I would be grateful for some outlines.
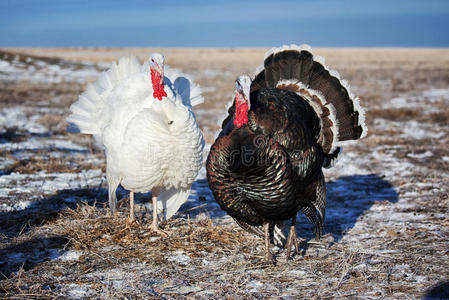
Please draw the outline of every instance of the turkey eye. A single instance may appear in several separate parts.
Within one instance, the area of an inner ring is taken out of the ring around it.
[[[154,59],[151,59],[152,62],[154,62]]]

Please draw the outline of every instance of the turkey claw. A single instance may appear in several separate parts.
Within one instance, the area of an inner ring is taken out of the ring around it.
[[[140,223],[137,219],[133,217],[134,218],[128,217],[126,224],[129,226],[133,225],[134,224],[140,224]]]
[[[162,230],[158,225],[153,224],[150,226],[150,230],[151,230],[163,237],[168,237],[171,233],[172,232]]]
[[[276,265],[276,260],[274,256],[271,252],[266,252],[264,258],[265,263],[272,265]]]

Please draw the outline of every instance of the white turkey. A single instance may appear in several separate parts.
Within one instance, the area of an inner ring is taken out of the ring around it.
[[[188,198],[191,186],[201,166],[204,141],[191,107],[203,102],[200,87],[192,82],[189,77],[176,70],[164,66],[164,57],[156,52],[142,66],[134,56],[120,58],[118,64],[113,63],[110,69],[102,74],[96,83],[89,85],[86,90],[70,108],[71,114],[67,119],[70,125],[69,130],[92,135],[105,146],[107,169],[106,174],[108,183],[109,203],[112,215],[116,210],[116,190],[119,185],[130,191],[130,212],[129,221],[134,222],[134,192],[152,192],[153,218],[151,229],[164,236],[168,236],[158,225],[158,212],[162,211],[166,219],[170,218]]]

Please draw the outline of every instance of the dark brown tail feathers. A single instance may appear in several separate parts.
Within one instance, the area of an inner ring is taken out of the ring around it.
[[[338,73],[327,68],[322,57],[313,55],[310,47],[306,45],[299,46],[292,45],[273,48],[266,53],[263,67],[257,71],[251,87],[251,92],[263,88],[278,88],[292,90],[309,102],[314,109],[321,121],[321,128],[320,135],[318,140],[326,153],[331,154],[336,150],[337,143],[342,141],[359,139],[365,136],[367,131],[364,121],[364,112],[359,103],[359,99],[350,93],[347,81],[341,80]]]

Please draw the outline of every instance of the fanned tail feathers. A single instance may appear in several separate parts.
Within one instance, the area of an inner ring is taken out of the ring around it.
[[[101,115],[104,108],[107,103],[107,98],[115,86],[130,76],[139,72],[141,67],[139,62],[135,56],[127,56],[119,59],[118,64],[113,63],[108,71],[103,72],[95,83],[89,84],[85,92],[80,95],[78,101],[72,104],[70,108],[71,113],[67,119],[69,126],[68,131],[96,135],[101,134]]]
[[[253,82],[251,86],[251,92],[264,87],[270,88],[274,87],[294,91],[311,105],[320,120],[321,129],[317,137],[318,142],[322,145],[324,151],[331,156],[336,153],[337,146],[343,141],[363,138],[367,132],[365,121],[364,110],[360,107],[359,99],[352,94],[346,81],[340,79],[339,74],[335,71],[328,69],[322,57],[313,55],[310,47],[306,45],[299,46],[294,45],[270,49],[266,54],[263,67],[258,68]],[[333,159],[329,156],[328,160]]]

